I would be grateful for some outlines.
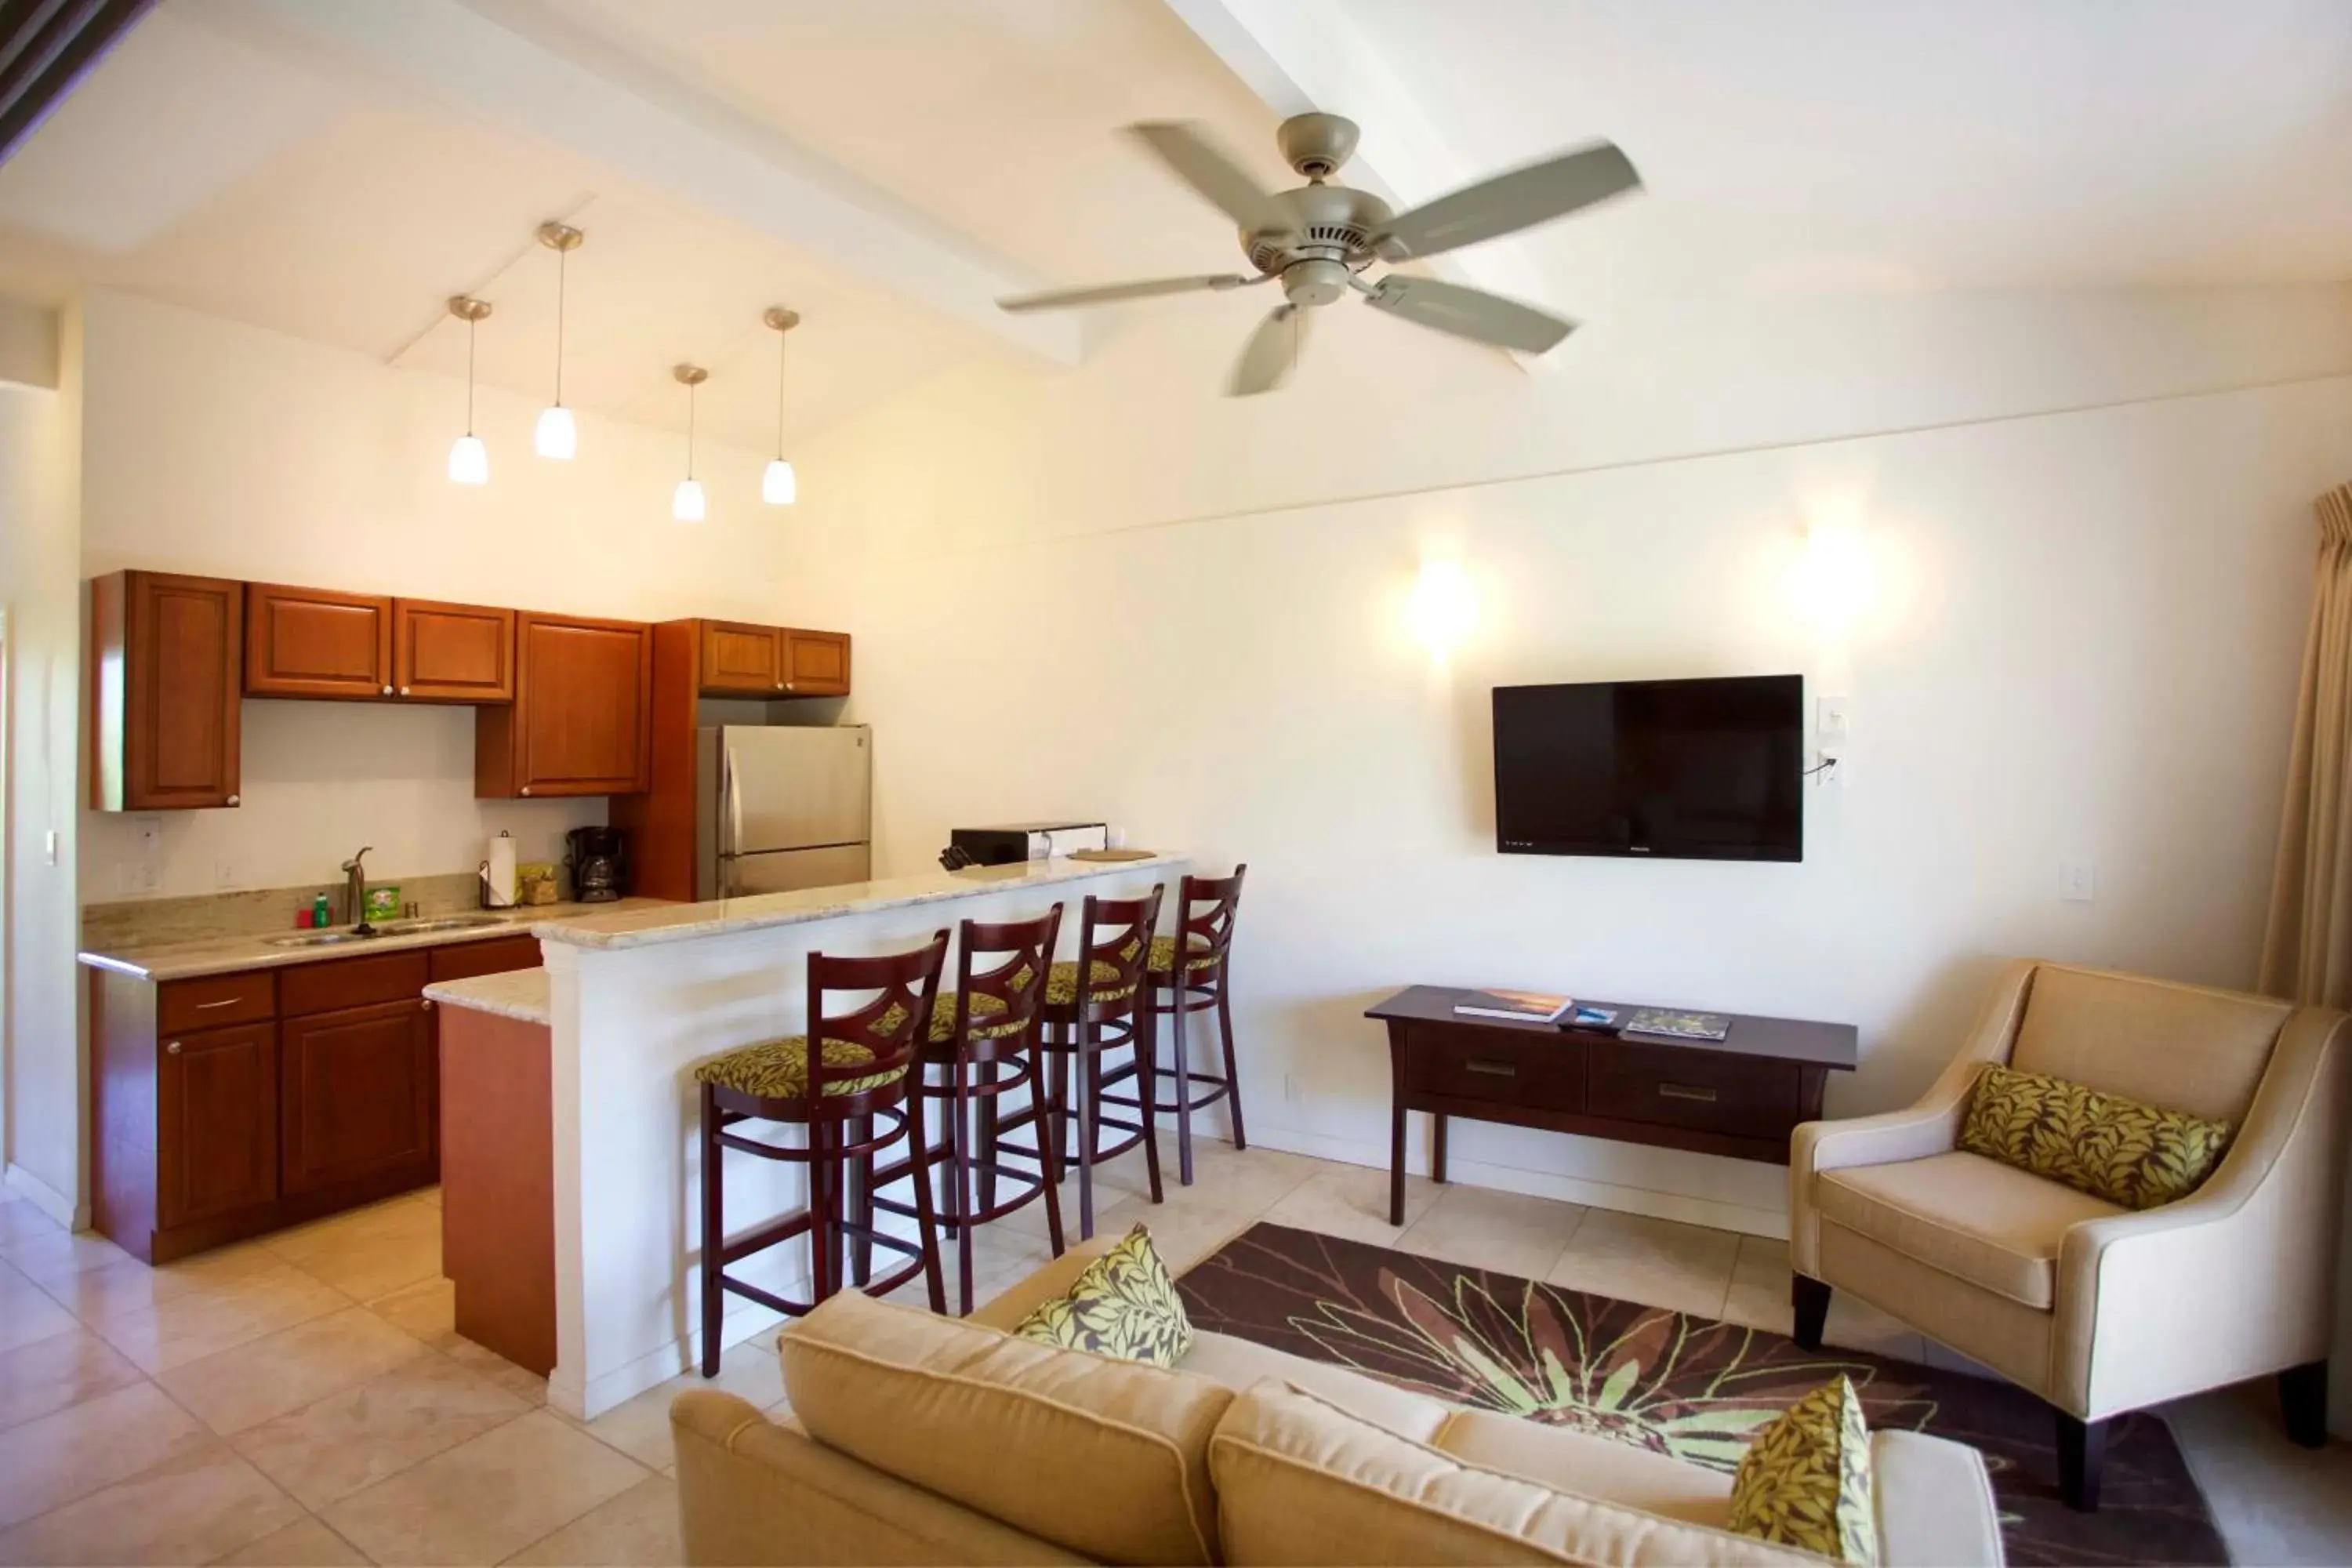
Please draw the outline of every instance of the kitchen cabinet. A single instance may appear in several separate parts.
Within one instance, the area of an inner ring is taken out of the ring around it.
[[[157,1206],[160,1225],[175,1227],[269,1203],[280,1194],[278,1099],[280,1081],[278,1026],[270,1021],[178,1035],[165,1043],[159,1061],[157,1092],[160,1145],[168,1154],[162,1163]]]
[[[788,695],[805,697],[849,695],[850,689],[850,637],[846,634],[791,628],[784,632],[783,687]]]
[[[252,583],[245,590],[245,643],[243,691],[247,696],[322,699],[373,699],[393,694],[394,605],[390,597]]]
[[[653,628],[643,623],[526,613],[517,616],[515,698],[511,706],[477,708],[476,793],[480,797],[541,797],[628,794],[650,787]]]
[[[511,702],[515,690],[516,612],[505,609],[402,598],[394,600],[394,686],[396,696],[414,700],[482,703]]]
[[[709,694],[772,697],[782,689],[784,679],[784,634],[782,628],[705,619],[700,622],[701,689]]]
[[[289,1196],[376,1178],[404,1179],[406,1184],[423,1184],[435,1177],[437,1062],[430,1002],[413,995],[406,999],[288,1019],[279,1026],[283,1067],[283,1190]]]
[[[234,581],[126,570],[92,581],[92,806],[102,811],[143,811],[233,806],[238,804],[244,584]]]

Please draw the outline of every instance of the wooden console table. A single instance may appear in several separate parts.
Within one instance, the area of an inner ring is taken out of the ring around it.
[[[1734,1015],[1725,1040],[1688,1042],[1565,1026],[1465,1016],[1453,1008],[1472,993],[1447,987],[1412,986],[1367,1010],[1388,1027],[1392,1073],[1391,1224],[1403,1225],[1407,1111],[1433,1112],[1431,1179],[1445,1183],[1447,1120],[1454,1116],[1786,1164],[1791,1130],[1821,1116],[1827,1072],[1852,1069],[1858,1060],[1858,1034],[1853,1026]],[[1638,1007],[1621,1003],[1586,1002],[1628,1018]]]

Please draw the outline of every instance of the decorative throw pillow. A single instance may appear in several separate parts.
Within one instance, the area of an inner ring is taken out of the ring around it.
[[[1172,1278],[1152,1247],[1147,1226],[1138,1223],[1125,1237],[1088,1266],[1077,1278],[1066,1296],[1042,1303],[1014,1330],[1016,1336],[1119,1359],[1173,1368],[1192,1348],[1193,1334]]]
[[[1877,1547],[1869,1441],[1859,1398],[1843,1375],[1803,1396],[1760,1430],[1736,1469],[1728,1528],[1737,1533],[1806,1550],[1848,1563],[1876,1564]]]
[[[2232,1130],[2229,1124],[2148,1106],[2058,1079],[1988,1063],[1979,1078],[1958,1141],[1961,1149],[2031,1172],[2134,1210],[2151,1208],[2189,1195],[2212,1173],[2226,1152]]]

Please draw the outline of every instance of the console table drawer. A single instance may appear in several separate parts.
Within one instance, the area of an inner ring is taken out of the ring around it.
[[[1414,1030],[1408,1065],[1409,1084],[1415,1092],[1454,1098],[1504,1102],[1556,1111],[1577,1112],[1584,1103],[1584,1044],[1563,1036],[1439,1026]]]
[[[1800,1066],[1790,1062],[1622,1039],[1591,1047],[1588,1081],[1588,1115],[1748,1137],[1780,1137],[1802,1120]]]

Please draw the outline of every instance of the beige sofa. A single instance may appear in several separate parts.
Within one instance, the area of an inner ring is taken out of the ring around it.
[[[793,1419],[782,1425],[724,1392],[691,1390],[672,1405],[686,1552],[694,1563],[1040,1563],[1820,1564],[1822,1558],[1725,1532],[1730,1478],[1613,1440],[1441,1404],[1345,1370],[1203,1331],[1179,1372],[1138,1366],[1016,1339],[1004,1332],[1041,1300],[1064,1291],[1098,1244],[1073,1250],[961,1322],[845,1292],[794,1325],[781,1339]],[[2000,1563],[2001,1544],[1987,1470],[1974,1449],[1917,1433],[1874,1434],[1881,1562],[1890,1565]]]
[[[1792,1141],[1791,1238],[1799,1342],[1817,1344],[1832,1288],[1845,1290],[2038,1394],[2056,1410],[2061,1489],[2077,1509],[2095,1509],[2104,1421],[2114,1415],[2266,1373],[2280,1373],[2291,1436],[2312,1446],[2322,1442],[2336,1234],[2346,1143],[2346,1014],[2263,997],[2032,960],[2007,967],[1958,1057],[1914,1106],[1884,1115],[1802,1125]],[[2152,1104],[2231,1121],[2237,1131],[2219,1170],[2189,1198],[2137,1213],[1956,1147],[1975,1079],[1986,1062],[2004,1062]]]

